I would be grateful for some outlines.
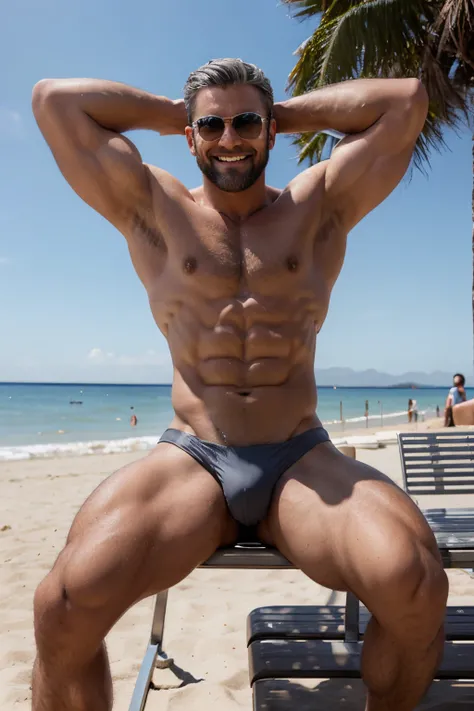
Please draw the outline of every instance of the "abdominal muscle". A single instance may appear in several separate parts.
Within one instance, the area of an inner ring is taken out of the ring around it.
[[[203,311],[199,319],[183,307],[168,324],[167,335],[175,369],[172,393],[173,406],[176,415],[171,426],[195,434],[200,438],[232,446],[239,446],[282,441],[320,423],[315,414],[317,397],[314,374],[315,325],[311,313],[285,314],[286,319],[275,319],[275,312],[266,318],[273,323],[262,322],[262,317],[244,321],[237,318],[220,320],[213,325],[203,323]]]

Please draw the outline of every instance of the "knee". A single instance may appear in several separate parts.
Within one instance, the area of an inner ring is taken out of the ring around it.
[[[129,605],[123,599],[119,586],[112,587],[105,585],[102,576],[89,577],[86,569],[81,576],[76,566],[77,561],[66,547],[53,569],[38,586],[35,592],[33,601],[35,638],[38,657],[49,670],[73,668],[94,656],[112,625]]]
[[[393,628],[394,633],[407,634],[424,637],[428,635],[436,636],[443,622],[448,594],[449,585],[447,577],[437,554],[427,547],[413,542],[409,545],[404,545],[384,567],[384,580],[383,589],[377,609],[374,614],[382,623]]]
[[[123,582],[120,586],[113,576],[114,563],[111,558],[94,560],[94,556],[88,548],[79,543],[67,545],[60,555],[52,571],[42,580],[35,592],[34,599],[34,614],[35,632],[38,646],[48,648],[52,644],[56,647],[61,643],[80,633],[82,624],[95,616],[106,617],[110,609],[116,607],[117,599],[128,586]]]
[[[39,584],[35,592],[33,602],[35,639],[38,651],[41,656],[48,656],[57,652],[60,647],[60,640],[67,636],[67,601],[61,583],[61,577],[58,573],[57,566]]]
[[[449,589],[448,579],[437,552],[423,545],[413,545],[409,558],[408,572],[399,589],[405,592],[405,599],[409,609],[415,610],[419,616],[443,616],[446,605]]]

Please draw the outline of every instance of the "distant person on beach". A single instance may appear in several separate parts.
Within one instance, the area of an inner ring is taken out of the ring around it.
[[[116,82],[93,79],[53,79],[40,81],[33,90],[33,109],[40,128],[63,175],[80,197],[116,227],[126,240],[135,270],[144,286],[155,322],[168,342],[174,369],[172,393],[174,416],[154,450],[114,473],[89,497],[77,515],[54,568],[39,585],[34,598],[36,657],[32,683],[33,711],[111,711],[112,683],[104,639],[117,620],[136,602],[177,584],[221,546],[257,540],[275,547],[312,580],[331,589],[354,592],[372,614],[363,638],[362,675],[368,691],[367,710],[413,711],[430,684],[443,649],[443,627],[448,584],[434,535],[416,504],[383,473],[336,450],[316,413],[315,348],[329,309],[330,296],[344,262],[348,232],[390,194],[405,174],[427,115],[428,97],[417,78],[351,80],[274,104],[271,84],[260,68],[237,59],[213,60],[189,75],[182,99],[173,100]],[[283,190],[265,184],[265,169],[278,134],[318,132],[329,127],[345,136],[327,159],[299,173]],[[167,171],[144,162],[128,131],[145,128],[163,135],[182,135],[202,174],[202,183],[191,191]]]
[[[130,424],[133,428],[134,427],[137,425],[138,421],[137,417],[135,413],[133,413],[130,418]],[[129,408],[133,411],[134,409],[134,407]]]
[[[449,391],[445,406],[445,416],[444,427],[454,427],[455,425],[453,415],[453,407],[458,404],[467,400],[465,389],[465,378],[462,374],[458,373],[453,376],[453,386]]]
[[[413,400],[410,398],[408,401],[408,423],[410,423],[412,422],[413,412]]]
[[[413,399],[412,402],[412,407],[413,419],[416,424],[418,420],[418,408],[416,399]]]

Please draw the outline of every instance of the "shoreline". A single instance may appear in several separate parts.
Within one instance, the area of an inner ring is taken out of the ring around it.
[[[9,445],[0,446],[0,462],[7,462],[52,459],[61,459],[69,457],[90,457],[117,454],[130,454],[150,451],[157,443],[160,435],[137,435],[129,437],[105,440],[68,441],[39,444]],[[439,418],[422,419],[415,423],[399,422],[393,422],[389,424],[371,423],[369,417],[369,426],[358,421],[357,426],[347,426],[347,423],[338,424],[334,422],[322,425],[327,429],[332,441],[337,445],[348,443],[356,446],[374,448],[381,447],[396,440],[396,433],[401,432],[440,430],[444,430],[443,419]],[[389,437],[392,432],[394,437]]]

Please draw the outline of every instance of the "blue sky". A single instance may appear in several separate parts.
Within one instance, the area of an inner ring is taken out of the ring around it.
[[[277,100],[285,98],[286,79],[295,61],[293,51],[312,31],[313,23],[298,23],[277,0],[241,0],[237,3],[212,0],[174,2],[105,0],[66,3],[62,0],[17,0],[0,6],[0,65],[4,68],[0,80],[0,380],[169,382],[171,371],[166,345],[149,313],[146,295],[133,271],[123,237],[75,195],[60,174],[36,126],[30,107],[31,87],[42,77],[87,76],[118,80],[173,98],[179,97],[189,72],[213,57],[237,56],[260,65],[271,79]],[[428,178],[416,172],[350,234],[345,266],[334,291],[328,318],[318,340],[317,367],[345,366],[360,370],[372,368],[396,374],[411,370],[472,373],[471,276],[471,177],[470,134],[466,128],[460,135],[446,134],[449,151],[434,155]],[[133,137],[145,159],[171,171],[190,188],[200,183],[200,174],[182,137],[161,137],[149,132],[134,132]],[[280,136],[266,173],[269,184],[284,186],[299,170],[289,138]]]

